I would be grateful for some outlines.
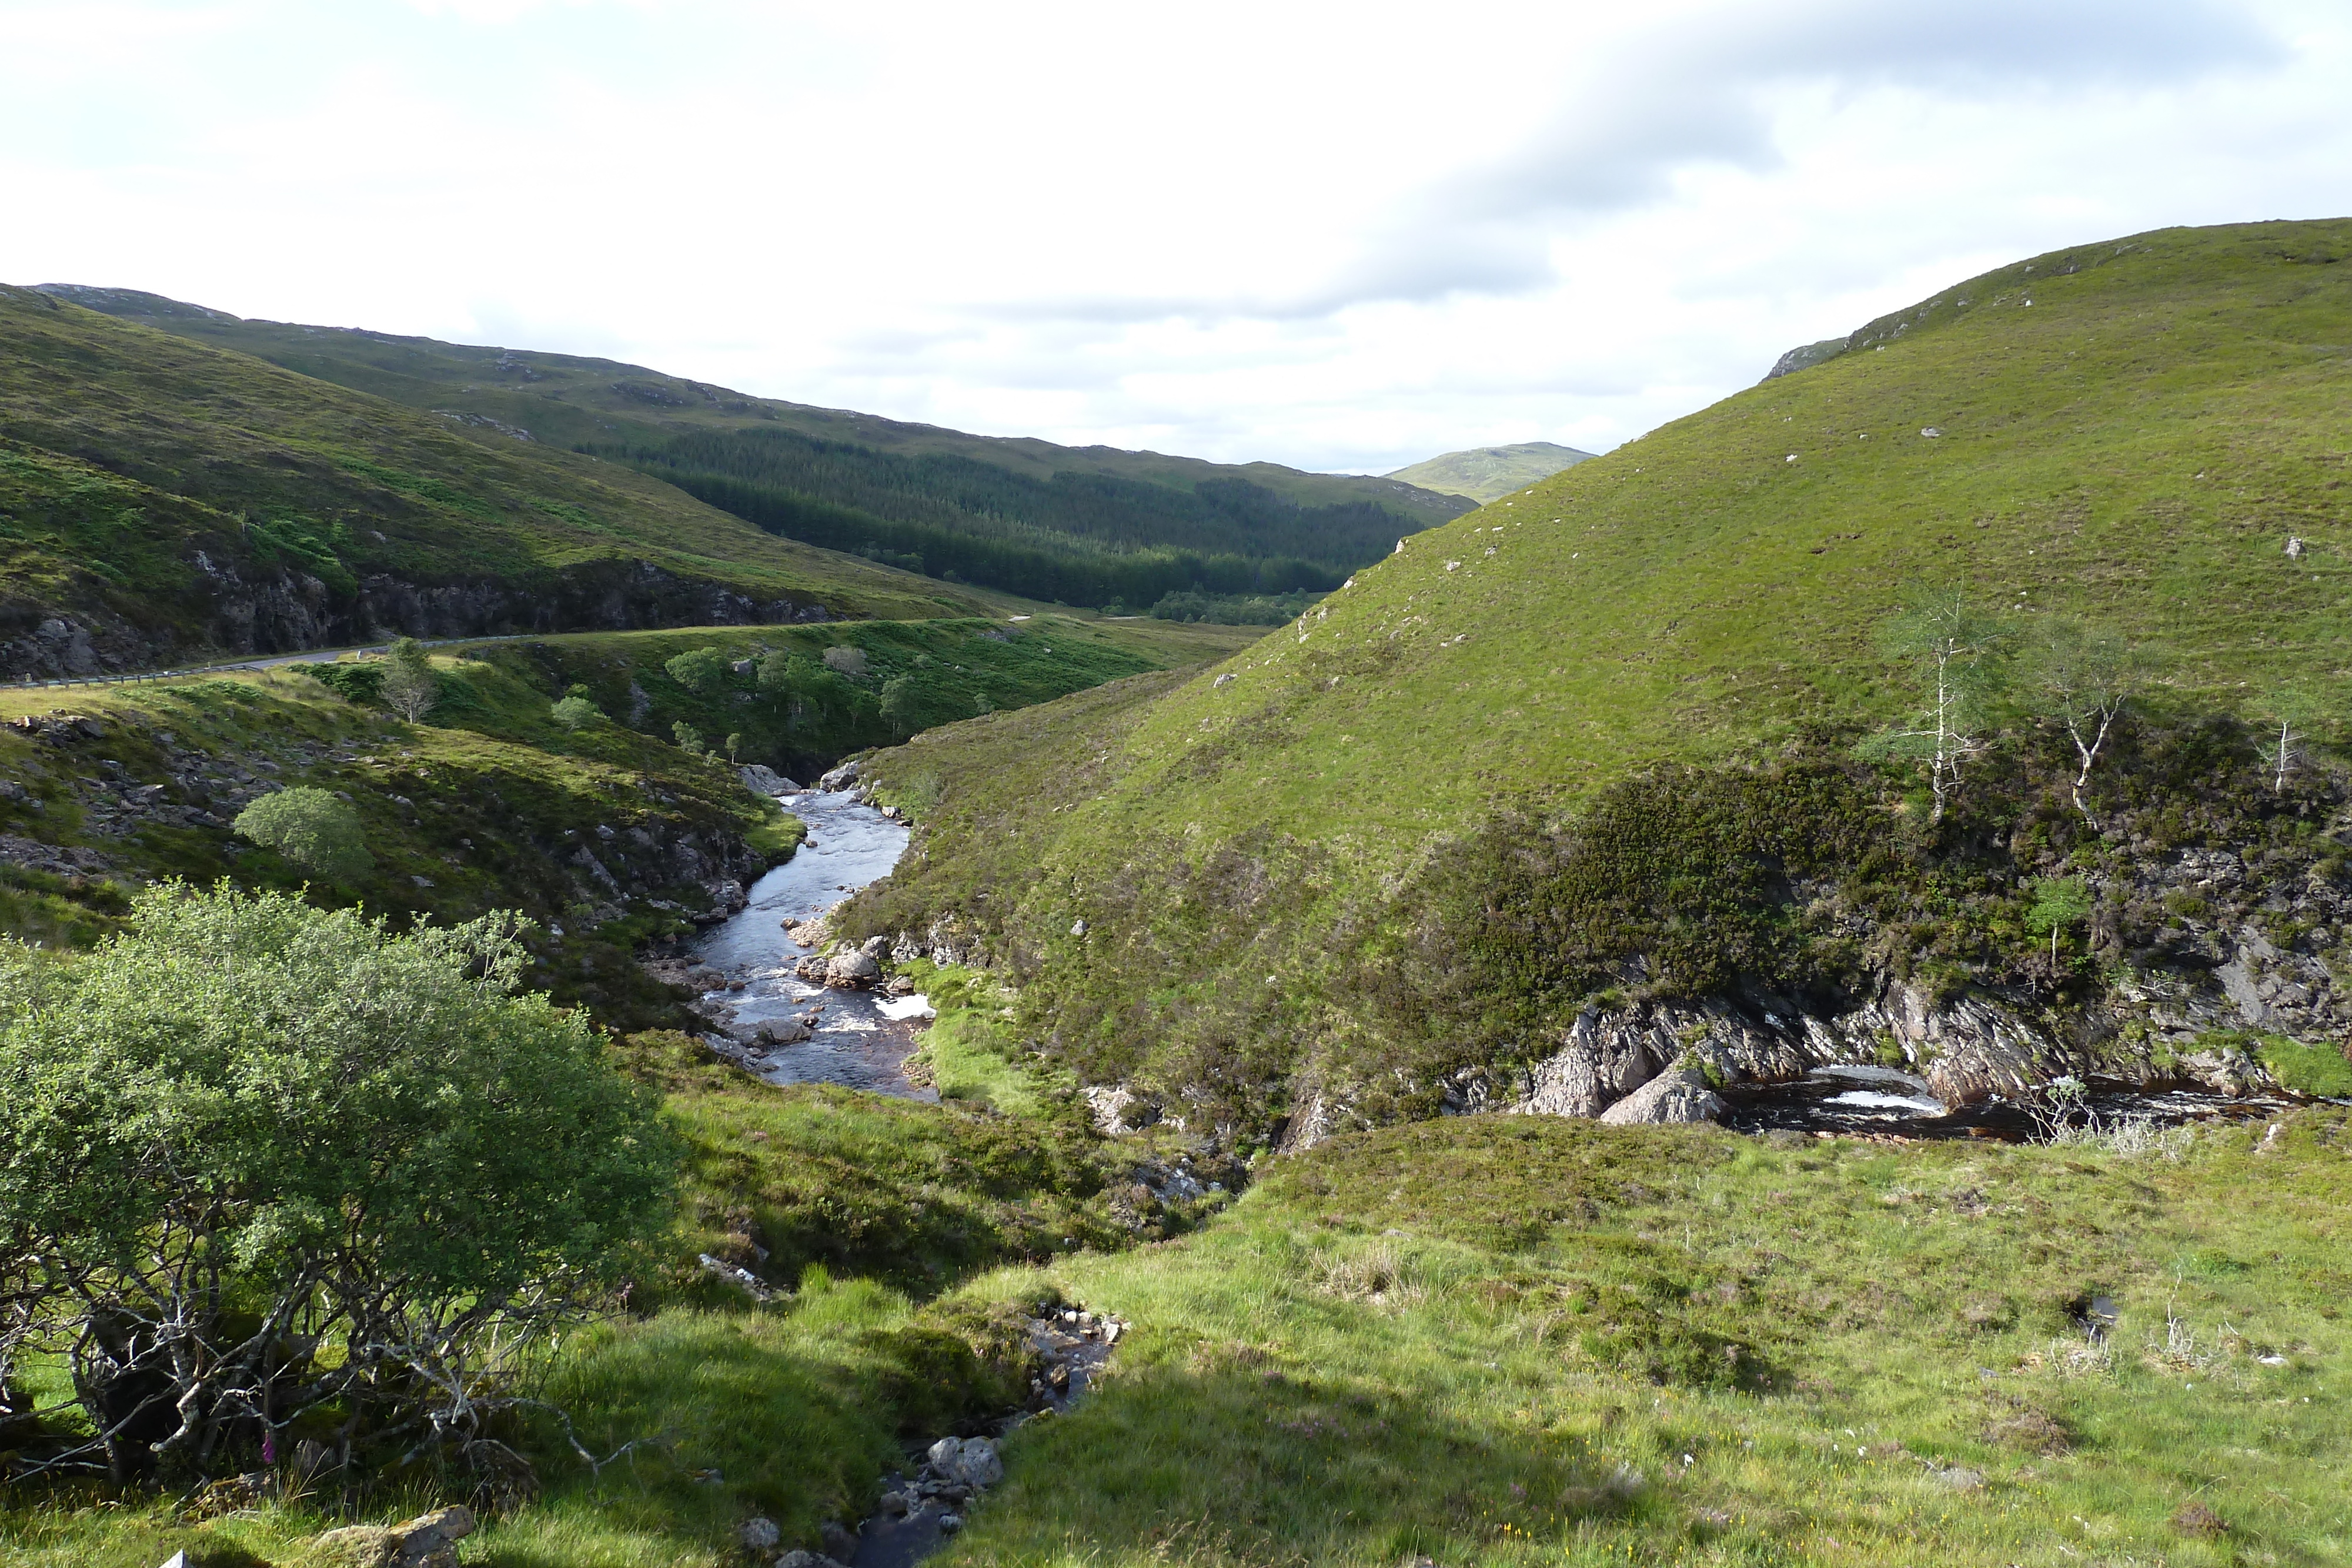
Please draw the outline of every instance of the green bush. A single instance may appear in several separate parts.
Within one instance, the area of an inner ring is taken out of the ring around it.
[[[705,647],[677,655],[665,662],[663,668],[679,685],[698,696],[712,696],[723,690],[730,672],[730,661],[717,647]]]
[[[70,963],[12,943],[0,950],[0,1211],[19,1233],[41,1301],[28,1317],[55,1330],[99,1448],[118,1478],[156,1466],[180,1477],[247,1469],[265,1443],[310,1432],[310,1412],[346,1434],[405,1448],[439,1437],[469,1452],[515,1403],[537,1345],[603,1297],[632,1252],[670,1218],[678,1155],[648,1095],[615,1072],[587,1019],[517,990],[529,959],[510,914],[402,936],[350,911],[320,912],[289,895],[199,893],[174,882],[142,893],[123,934]]]
[[[585,727],[604,716],[594,704],[583,695],[569,695],[551,706],[551,717],[567,729],[576,731]]]
[[[325,789],[299,786],[263,796],[247,806],[235,821],[235,830],[248,841],[276,851],[299,866],[339,883],[351,883],[372,869],[375,861],[366,846],[361,819],[352,805]]]

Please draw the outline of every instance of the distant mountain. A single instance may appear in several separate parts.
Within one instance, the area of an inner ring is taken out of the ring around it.
[[[1393,548],[1395,537],[1443,523],[1469,508],[1462,497],[1375,476],[1314,475],[1272,464],[1223,465],[1165,455],[989,436],[761,398],[617,361],[249,319],[134,290],[48,284],[38,292],[436,414],[480,443],[508,450],[523,442],[625,462],[775,534],[944,578],[1071,604],[1148,606],[1167,593],[1257,594],[1324,591]]]
[[[1508,445],[1477,448],[1449,453],[1391,473],[1385,478],[1454,496],[1468,497],[1482,503],[1496,500],[1514,490],[1534,485],[1596,455],[1549,442],[1530,442]]]

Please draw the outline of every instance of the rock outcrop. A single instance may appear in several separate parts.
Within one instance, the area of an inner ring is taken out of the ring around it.
[[[1726,1103],[1708,1088],[1704,1074],[1691,1069],[1678,1069],[1660,1074],[1640,1089],[1620,1100],[1602,1113],[1599,1120],[1612,1124],[1666,1124],[1719,1121],[1727,1109]]]

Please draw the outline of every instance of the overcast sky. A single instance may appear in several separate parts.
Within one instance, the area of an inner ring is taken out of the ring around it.
[[[1819,0],[1415,5],[809,5],[693,0],[244,0],[180,4],[0,1],[0,280],[133,286],[248,315],[625,359],[757,393],[986,432],[1373,472],[1462,446],[1539,439],[1601,450],[1756,381],[1777,356],[2021,255],[2163,225],[2352,214],[2352,6],[2340,0]]]

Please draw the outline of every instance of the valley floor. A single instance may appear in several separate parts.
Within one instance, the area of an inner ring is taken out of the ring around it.
[[[657,1439],[595,1478],[544,1451],[548,1492],[468,1541],[464,1562],[530,1568],[732,1563],[732,1528],[753,1512],[779,1521],[785,1546],[814,1546],[821,1521],[862,1518],[904,1440],[969,1429],[1011,1402],[989,1369],[1017,1314],[1054,1299],[1132,1320],[1100,1389],[1067,1416],[1029,1422],[1004,1443],[1006,1475],[937,1564],[1687,1564],[2335,1563],[2352,1556],[2352,1433],[2341,1417],[2352,1358],[2352,1115],[2326,1106],[2140,1148],[1879,1144],[1528,1117],[1468,1117],[1354,1135],[1263,1164],[1244,1197],[1158,1211],[1139,1183],[1186,1150],[1093,1136],[1059,1084],[1005,1049],[980,988],[942,974],[941,1106],[760,1083],[651,1035],[632,1048],[695,1147],[694,1212],[680,1256],[756,1233],[801,1288],[763,1307],[681,1272],[636,1317],[568,1345],[549,1383],[600,1451],[635,1436]],[[184,1546],[192,1563],[291,1563],[320,1514],[271,1507],[187,1526],[163,1503],[90,1498],[19,1500],[1,1520],[12,1564],[143,1568]],[[371,1505],[390,1519],[443,1500],[423,1492]]]

